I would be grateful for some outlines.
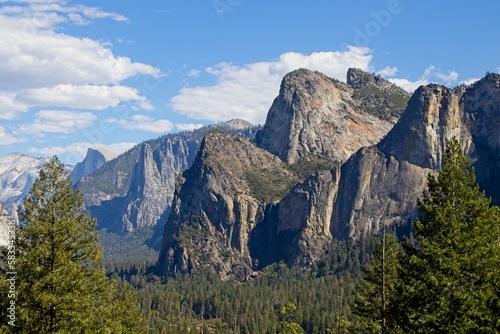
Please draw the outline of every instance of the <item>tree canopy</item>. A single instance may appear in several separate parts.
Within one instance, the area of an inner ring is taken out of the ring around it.
[[[455,138],[448,143],[444,159],[444,168],[436,175],[428,175],[428,187],[418,202],[419,218],[415,221],[416,244],[404,243],[403,252],[400,258],[401,269],[397,286],[396,300],[391,304],[393,316],[398,318],[399,325],[406,331],[414,333],[499,333],[500,326],[500,216],[498,207],[490,207],[491,200],[479,189],[473,167]]]
[[[2,330],[7,332],[28,333],[134,333],[142,322],[137,301],[129,288],[113,278],[108,278],[101,266],[102,250],[96,230],[96,223],[83,208],[83,196],[79,191],[72,192],[72,184],[61,162],[55,157],[45,164],[28,195],[24,200],[22,208],[19,213],[20,225],[16,232],[15,251],[16,294],[14,299],[2,295],[2,303],[15,301],[15,327],[2,320]],[[2,258],[4,264],[8,253],[4,250]]]

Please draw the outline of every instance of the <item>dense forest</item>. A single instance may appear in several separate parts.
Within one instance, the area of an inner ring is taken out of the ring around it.
[[[498,333],[500,329],[500,212],[477,186],[474,170],[456,139],[448,143],[442,171],[428,176],[428,186],[417,203],[420,217],[410,224],[413,231],[405,236],[398,235],[391,227],[383,228],[381,233],[356,242],[332,239],[322,259],[310,267],[289,267],[284,263],[272,264],[246,282],[224,281],[211,268],[199,269],[191,275],[162,278],[153,264],[128,262],[103,264],[96,224],[82,208],[83,200],[81,193],[71,191],[71,182],[56,158],[47,163],[24,203],[20,216],[22,222],[15,237],[1,253],[0,294],[1,314],[0,333],[300,333]]]

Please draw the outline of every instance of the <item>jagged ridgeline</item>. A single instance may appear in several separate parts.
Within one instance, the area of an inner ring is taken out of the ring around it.
[[[121,234],[137,231],[143,228],[157,225],[161,217],[165,217],[163,223],[168,216],[175,186],[175,181],[182,171],[190,167],[194,159],[200,143],[207,131],[216,129],[248,138],[253,138],[258,128],[247,122],[240,120],[234,120],[223,123],[204,127],[197,130],[165,135],[159,138],[147,141],[140,144],[107,163],[97,170],[81,179],[75,186],[85,194],[85,204],[93,217],[97,218],[100,229],[105,228],[109,231]]]
[[[421,87],[411,96],[382,78],[357,70],[349,70],[347,84],[330,79],[320,73],[301,69],[288,74],[283,79],[279,95],[272,104],[265,125],[257,134],[254,143],[235,137],[219,134],[207,136],[194,164],[179,180],[173,200],[173,209],[166,225],[158,263],[165,275],[190,272],[205,266],[213,267],[223,278],[247,279],[269,264],[283,260],[290,265],[308,265],[316,262],[322,256],[327,245],[333,238],[356,241],[362,240],[379,231],[383,223],[402,226],[415,217],[417,200],[425,186],[428,173],[441,168],[446,144],[452,137],[457,137],[476,167],[480,186],[498,202],[500,192],[496,175],[500,169],[500,140],[498,135],[500,120],[500,76],[492,73],[470,86],[453,89],[433,84]],[[305,166],[312,168],[301,174]]]
[[[355,69],[349,70],[348,85],[317,72],[301,69],[285,75],[278,96],[272,104],[265,125],[257,134],[254,143],[222,134],[208,134],[193,166],[180,179],[174,198],[173,209],[166,225],[159,263],[165,274],[185,273],[206,265],[211,265],[225,278],[247,279],[256,271],[273,262],[284,260],[291,264],[297,263],[308,264],[318,260],[331,236],[326,225],[311,232],[303,213],[308,203],[293,203],[293,194],[305,193],[299,188],[311,183],[309,177],[336,182],[338,172],[331,172],[361,147],[375,144],[386,135],[396,121],[410,95],[383,79]],[[331,204],[313,194],[308,198],[319,201],[313,204],[318,212],[331,210]],[[369,93],[359,92],[367,87],[375,87]],[[397,102],[389,99],[394,96],[399,96]],[[388,106],[394,106],[388,115]],[[336,192],[329,192],[330,197]]]

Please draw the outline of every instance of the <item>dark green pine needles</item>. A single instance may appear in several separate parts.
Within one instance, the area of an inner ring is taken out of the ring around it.
[[[108,278],[104,270],[100,266],[102,255],[102,248],[99,243],[95,220],[91,219],[88,213],[83,211],[83,195],[79,192],[73,192],[69,176],[57,158],[52,158],[42,169],[29,194],[23,201],[23,208],[19,214],[21,225],[16,232],[16,283],[17,295],[15,299],[16,311],[15,329],[2,320],[0,330],[16,333],[136,333],[142,322],[137,301],[129,288],[113,278]],[[2,313],[7,300],[2,286]],[[3,285],[6,278],[0,277]]]

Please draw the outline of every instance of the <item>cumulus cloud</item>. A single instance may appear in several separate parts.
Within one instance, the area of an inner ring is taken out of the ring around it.
[[[376,74],[381,76],[385,78],[386,77],[391,77],[395,76],[398,71],[398,68],[396,67],[392,67],[388,66],[383,69],[376,72]]]
[[[199,128],[203,127],[203,124],[185,123],[175,123],[175,128],[180,131],[190,131],[195,130]]]
[[[479,80],[481,79],[479,78],[469,78],[471,79],[466,79],[459,82],[459,84],[468,85],[469,85],[473,84]]]
[[[38,134],[42,137],[44,132],[53,133],[72,133],[79,129],[82,129],[91,126],[96,118],[96,116],[89,112],[77,112],[61,110],[40,110],[35,116],[34,122],[29,124],[21,125],[18,131],[21,133],[26,133],[34,135]]]
[[[422,85],[426,85],[432,82],[441,83],[447,85],[451,85],[456,83],[459,77],[459,73],[455,71],[451,70],[444,72],[431,65],[425,69],[424,73],[418,80],[412,81],[407,79],[397,78],[393,78],[387,79],[390,81],[406,90],[406,91],[411,92],[415,91],[418,87]]]
[[[162,133],[170,131],[174,128],[174,124],[170,120],[162,119],[156,120],[148,116],[142,115],[132,115],[131,120],[127,120],[114,118],[107,119],[107,122],[117,125],[125,129],[132,130],[139,130],[147,132],[158,133]]]
[[[291,52],[283,54],[275,61],[253,63],[240,66],[227,63],[221,63],[205,69],[205,72],[216,77],[217,83],[211,86],[185,88],[181,89],[179,93],[171,99],[172,108],[177,112],[186,115],[191,118],[215,121],[222,121],[237,118],[244,119],[254,124],[260,124],[264,122],[271,103],[278,93],[281,79],[287,73],[299,68],[306,68],[319,71],[330,77],[345,81],[347,69],[352,66],[365,70],[371,70],[370,63],[372,59],[371,49],[366,48],[349,46],[346,51],[326,52],[319,52],[308,55]]]
[[[127,18],[119,14],[103,11],[98,8],[79,5],[71,5],[62,0],[17,0],[0,8],[0,63],[0,118],[10,119],[34,106],[42,107],[55,106],[75,108],[101,109],[116,105],[124,101],[136,100],[138,108],[152,109],[151,104],[137,90],[119,85],[124,79],[139,75],[160,77],[160,70],[150,65],[132,61],[129,57],[115,56],[108,44],[88,38],[82,38],[59,33],[60,24],[87,24],[97,19],[108,19],[125,22]],[[95,94],[96,99],[88,99],[88,94]]]
[[[4,127],[0,126],[0,145],[9,145],[25,141],[24,139],[19,138],[15,137],[13,134],[7,133],[7,132]]]
[[[3,92],[0,91],[0,119],[5,119],[9,120],[13,119],[21,112],[28,112],[28,106],[16,100],[15,93]]]
[[[18,101],[27,105],[34,106],[51,106],[98,110],[105,109],[109,107],[116,107],[122,102],[133,101],[143,109],[151,110],[154,107],[149,103],[145,97],[141,96],[138,90],[127,86],[112,86],[84,85],[78,86],[65,84],[44,88],[28,89],[20,91],[16,97]]]

